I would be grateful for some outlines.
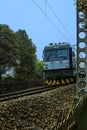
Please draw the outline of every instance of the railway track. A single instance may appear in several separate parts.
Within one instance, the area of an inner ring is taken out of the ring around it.
[[[50,90],[54,89],[58,86],[43,86],[39,87],[36,87],[24,90],[13,92],[0,95],[0,102],[8,100],[13,99],[24,96],[35,94],[39,93]]]

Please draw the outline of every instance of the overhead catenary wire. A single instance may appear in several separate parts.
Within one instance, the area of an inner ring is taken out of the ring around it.
[[[49,2],[47,0],[45,1],[52,12],[55,16],[58,21],[58,23],[59,21],[65,31],[72,40],[74,43],[74,40],[70,33],[69,33],[67,29],[62,22],[52,7],[50,3],[49,5]]]
[[[47,18],[49,21],[55,28],[58,32],[60,32],[61,35],[68,41],[67,37],[65,35],[56,25],[52,20],[43,10],[38,4],[35,0],[33,0],[34,3],[39,9]]]
[[[66,27],[65,27],[60,19],[52,7],[48,2],[49,1],[45,0],[46,3],[51,10],[52,12],[55,16],[58,21],[59,23],[60,21],[60,25],[61,24],[63,28],[66,32],[68,35],[72,40],[74,43],[74,40],[70,33],[68,31]],[[76,48],[74,47],[73,48],[76,52]],[[77,45],[73,45],[71,46],[75,46]]]
[[[47,7],[46,0],[45,1],[45,12],[46,14]]]
[[[43,10],[38,4],[35,0],[33,0],[34,3],[39,9],[47,18],[49,21],[55,28],[58,32],[60,32],[63,37],[67,40],[68,40],[64,33],[60,31],[60,30],[52,20],[47,14],[46,11],[46,7],[44,12]],[[56,17],[59,22],[60,20],[60,22],[63,27],[65,31],[66,29],[66,31],[71,38],[73,42],[74,40],[70,34],[69,35],[69,31],[68,33],[67,30],[60,19],[58,17],[55,12],[51,7],[50,5],[49,5],[51,9],[55,15],[55,17]],[[76,52],[76,48],[74,47],[73,48]],[[50,4],[46,1],[48,0],[45,0],[48,4]],[[75,44],[74,46],[76,46]],[[72,44],[72,46],[73,46],[73,45]]]

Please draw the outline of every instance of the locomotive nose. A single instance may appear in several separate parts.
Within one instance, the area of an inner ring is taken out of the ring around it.
[[[47,86],[52,86],[57,85],[55,86],[60,85],[64,85],[74,83],[75,81],[74,77],[67,77],[69,78],[56,79],[47,79],[45,82]]]

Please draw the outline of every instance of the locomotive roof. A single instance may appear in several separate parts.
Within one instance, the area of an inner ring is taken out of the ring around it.
[[[44,49],[47,50],[49,50],[55,48],[53,49],[64,48],[68,48],[72,46],[68,43],[54,43],[56,44],[51,44],[47,46],[46,45]]]

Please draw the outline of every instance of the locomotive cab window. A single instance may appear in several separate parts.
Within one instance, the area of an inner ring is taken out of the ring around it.
[[[57,51],[57,57],[60,58],[66,58],[67,56],[67,54],[68,50],[66,49],[61,50],[63,49]]]
[[[63,59],[67,59],[68,53],[68,49],[62,49],[58,50],[60,49],[57,49],[53,50],[46,50],[45,53],[45,59],[48,61],[53,60],[57,60],[60,59],[58,60]]]

